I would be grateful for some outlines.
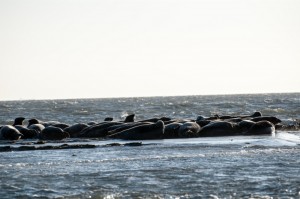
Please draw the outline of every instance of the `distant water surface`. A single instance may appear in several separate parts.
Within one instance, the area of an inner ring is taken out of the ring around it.
[[[112,117],[118,120],[124,118],[127,114],[136,113],[136,120],[152,117],[157,117],[166,116],[180,118],[194,118],[200,115],[210,116],[216,114],[250,114],[256,111],[260,111],[265,115],[271,115],[286,119],[289,118],[300,118],[300,93],[293,93],[291,94],[286,94],[228,95],[198,96],[162,97],[132,98],[116,98],[94,99],[80,99],[58,100],[49,100],[5,101],[0,101],[0,124],[7,124],[12,123],[15,117],[24,116],[27,118],[37,118],[41,120],[56,120],[70,124],[78,122],[102,121],[107,117]]]
[[[0,152],[0,198],[252,198],[300,198],[300,131],[278,131],[275,136],[247,136],[204,138],[142,141],[142,146],[110,146],[106,145],[115,142],[123,144],[128,142],[117,140],[66,140],[55,144],[90,143],[97,148],[85,149],[44,150]],[[128,114],[135,113],[137,120],[153,117],[167,116],[177,118],[187,118],[194,119],[199,115],[209,116],[216,114],[250,114],[256,111],[261,111],[265,115],[272,115],[284,119],[296,120],[300,118],[300,93],[286,94],[236,95],[135,98],[89,99],[26,101],[0,101],[0,124],[12,124],[14,118],[20,116],[28,118],[37,118],[41,120],[56,120],[71,124],[78,122],[101,121],[106,117],[112,117],[117,120],[122,119]],[[0,142],[0,147],[26,145],[22,140],[15,143]],[[35,140],[26,142],[31,145]]]

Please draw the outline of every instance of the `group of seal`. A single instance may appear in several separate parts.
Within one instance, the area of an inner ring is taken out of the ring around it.
[[[17,117],[12,125],[5,125],[0,127],[0,139],[14,140],[23,139],[61,140],[67,138],[100,138],[113,139],[136,140],[163,139],[188,138],[201,137],[226,136],[275,134],[275,129],[280,128],[281,120],[273,116],[262,116],[261,112],[256,112],[250,115],[239,115],[237,116],[223,115],[224,116],[216,115],[210,117],[198,116],[195,120],[191,119],[178,119],[166,117],[156,118],[151,118],[139,121],[135,121],[135,114],[128,115],[123,121],[115,121],[110,117],[105,118],[103,122],[78,123],[71,125],[56,121],[52,121],[44,122],[34,118],[28,120],[28,126],[23,124],[25,117]]]

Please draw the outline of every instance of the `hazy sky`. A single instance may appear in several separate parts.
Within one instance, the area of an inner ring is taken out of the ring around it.
[[[91,98],[101,97],[187,95],[222,94],[245,93],[300,92],[300,0],[93,0],[0,0],[0,100],[23,99]]]

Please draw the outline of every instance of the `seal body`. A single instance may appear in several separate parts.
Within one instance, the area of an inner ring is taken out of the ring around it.
[[[23,139],[32,139],[37,138],[39,137],[39,133],[38,131],[33,129],[29,129],[21,125],[16,125],[15,128],[19,130],[19,132],[23,135],[22,138]]]
[[[143,125],[148,124],[153,124],[150,122],[132,122],[128,123],[125,123],[117,125],[112,126],[107,129],[108,131],[108,135],[111,135],[125,130],[130,128]]]
[[[23,135],[13,126],[9,125],[6,125],[2,126],[2,127],[0,131],[0,139],[13,140],[19,140]]]
[[[196,123],[201,127],[203,127],[209,124],[210,123],[212,122],[209,120],[196,120]]]
[[[42,131],[41,134],[41,138],[45,140],[61,140],[67,138],[71,137],[70,136],[67,132],[64,131],[60,128],[51,126],[47,126],[49,127],[45,127]]]
[[[99,138],[104,137],[108,135],[108,128],[115,125],[122,124],[124,123],[122,122],[104,122],[102,123],[90,126],[84,129],[80,132],[79,137],[95,138]]]
[[[259,116],[261,117],[256,117],[250,120],[256,122],[262,121],[266,120],[264,121],[268,121],[274,124],[275,125],[281,122],[282,121],[278,118],[273,116]]]
[[[67,124],[62,123],[58,121],[46,121],[48,122],[41,121],[37,119],[33,118],[33,119],[28,120],[28,127],[32,125],[33,124],[41,124],[45,127],[52,126],[58,127],[62,129],[69,127],[69,125]]]
[[[232,123],[223,121],[217,121],[219,122],[214,122],[207,125],[200,129],[199,134],[200,137],[205,137],[222,136],[230,136],[239,135],[240,133],[239,129],[237,124]]]
[[[28,126],[27,127],[31,126],[33,124],[39,124],[42,122],[37,119],[33,118],[31,119],[29,119],[28,122]]]
[[[175,122],[170,124],[165,125],[164,136],[162,136],[166,139],[178,138],[180,136],[178,135],[179,129],[182,125],[183,124]]]
[[[250,129],[244,134],[247,135],[271,135],[275,133],[275,128],[274,124],[268,121],[259,121],[252,125]]]
[[[164,125],[163,121],[160,120],[153,124],[147,124],[139,126],[134,127],[120,132],[112,135],[108,136],[110,138],[114,138],[128,140],[141,140],[158,139],[162,139],[162,138],[164,134]]]
[[[239,127],[239,128],[241,131],[242,132],[246,132],[256,123],[250,120],[244,120],[242,121],[241,121],[237,123]]]
[[[160,120],[164,122],[164,124],[169,123],[171,120],[171,118],[167,117],[162,117],[160,118],[151,118],[139,121],[140,122],[150,122],[155,123]]]
[[[197,137],[199,136],[198,132],[200,131],[200,126],[195,122],[185,122],[187,123],[182,124],[179,129],[178,132],[178,136],[181,138],[186,138]]]
[[[68,132],[70,136],[70,137],[75,138],[73,137],[78,137],[78,136],[82,130],[88,127],[88,125],[83,123],[79,123],[72,125],[66,128],[64,128],[64,131]]]
[[[40,124],[33,124],[29,126],[28,125],[28,129],[33,129],[39,132],[43,132],[41,131],[46,127],[44,125]]]

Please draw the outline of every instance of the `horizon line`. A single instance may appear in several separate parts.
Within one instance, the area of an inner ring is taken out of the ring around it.
[[[0,102],[20,101],[35,101],[54,100],[70,100],[89,99],[114,99],[121,98],[119,99],[134,98],[146,98],[165,97],[176,97],[195,96],[208,96],[227,95],[225,96],[234,95],[261,95],[266,94],[264,95],[281,94],[300,94],[300,92],[269,92],[271,93],[265,92],[260,92],[262,93],[256,92],[258,93],[239,93],[213,94],[200,94],[182,95],[168,95],[162,96],[164,95],[148,96],[122,96],[112,97],[85,97],[77,98],[79,97],[63,98],[54,98],[36,99],[8,99],[4,100],[0,99]]]

